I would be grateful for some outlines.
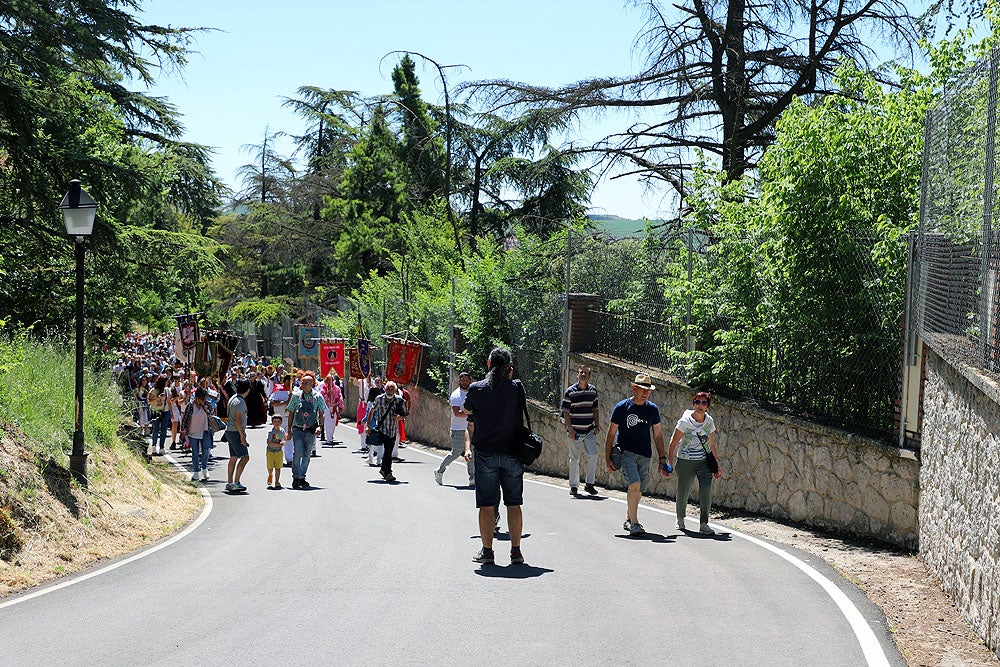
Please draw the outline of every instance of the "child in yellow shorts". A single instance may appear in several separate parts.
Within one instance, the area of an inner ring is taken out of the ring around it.
[[[285,433],[281,426],[284,418],[278,414],[271,417],[272,427],[267,436],[266,459],[266,464],[268,472],[267,485],[267,489],[282,489],[280,482],[280,474],[282,466],[284,462],[283,447],[285,437]],[[273,487],[272,484],[272,474],[273,476]]]

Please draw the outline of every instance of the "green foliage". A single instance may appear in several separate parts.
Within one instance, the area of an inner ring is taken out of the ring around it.
[[[927,79],[905,72],[903,88],[889,92],[867,74],[845,64],[835,78],[842,93],[812,104],[796,99],[778,121],[775,141],[762,160],[756,185],[746,180],[723,185],[724,178],[702,169],[696,173],[688,225],[708,231],[703,238],[695,237],[690,284],[678,262],[663,280],[667,299],[678,304],[690,301],[697,349],[689,369],[691,381],[775,400],[853,421],[891,427],[891,392],[894,385],[904,293],[905,247],[902,236],[915,227],[919,194],[924,113],[935,97]]]
[[[255,325],[259,326],[276,321],[291,314],[291,308],[285,299],[281,297],[267,297],[262,299],[243,301],[237,303],[229,309],[228,316],[230,320],[243,320],[252,321]]]
[[[5,55],[0,70],[3,91],[0,100],[0,188],[0,296],[8,322],[25,326],[36,324],[50,331],[65,331],[71,325],[74,299],[73,250],[56,207],[70,178],[79,177],[100,206],[87,254],[87,295],[101,294],[101,299],[88,299],[88,316],[112,327],[129,328],[133,317],[157,320],[166,313],[139,313],[127,307],[137,291],[156,291],[164,308],[196,301],[198,280],[213,271],[212,249],[186,235],[175,235],[181,215],[195,226],[202,224],[218,204],[223,188],[208,166],[208,152],[204,148],[174,141],[181,129],[173,108],[162,100],[126,89],[125,79],[152,82],[151,58],[166,67],[183,65],[186,43],[192,31],[142,24],[131,15],[138,3],[86,0],[74,4],[7,3],[0,11],[0,49]],[[174,250],[185,256],[176,264],[165,259]]]
[[[61,339],[37,340],[25,332],[0,332],[0,419],[17,425],[25,433],[29,446],[43,459],[52,458],[66,466],[74,428],[73,414],[75,361],[71,346]],[[109,380],[108,369],[86,365],[84,379],[84,429],[88,448],[115,446],[118,428],[124,416],[124,404],[118,388]]]
[[[419,206],[443,194],[445,163],[444,141],[438,130],[438,125],[429,113],[427,105],[421,98],[418,78],[415,73],[415,62],[406,54],[392,72],[394,87],[394,99],[397,105],[401,134],[399,146],[399,157],[405,166],[407,182],[411,201],[414,205]]]

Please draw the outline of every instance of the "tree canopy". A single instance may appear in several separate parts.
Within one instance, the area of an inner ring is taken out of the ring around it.
[[[607,164],[656,182],[667,183],[684,195],[684,170],[690,170],[698,152],[715,157],[727,180],[736,180],[754,166],[774,139],[775,122],[796,98],[839,93],[833,84],[835,68],[842,59],[879,73],[876,46],[879,42],[909,50],[916,41],[915,21],[902,0],[848,0],[840,2],[818,2],[814,0],[781,0],[769,3],[692,0],[669,4],[651,0],[643,3],[649,20],[634,45],[645,57],[645,66],[637,74],[589,79],[555,88],[505,80],[478,81],[465,86],[496,110],[542,110],[550,116],[577,117],[586,112],[642,109],[648,121],[637,122],[579,151],[596,155]]]

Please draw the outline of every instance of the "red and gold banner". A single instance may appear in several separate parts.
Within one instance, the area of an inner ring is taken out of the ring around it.
[[[365,377],[361,370],[359,361],[360,361],[358,350],[356,347],[352,347],[345,350],[349,361],[350,375],[350,379],[361,379]]]
[[[337,342],[321,342],[319,346],[320,362],[320,371],[321,377],[326,377],[331,369],[335,370],[340,378],[345,378],[345,344],[342,340]]]
[[[386,379],[395,382],[399,385],[410,384],[416,378],[421,352],[421,345],[397,339],[390,339],[388,357],[386,367]]]

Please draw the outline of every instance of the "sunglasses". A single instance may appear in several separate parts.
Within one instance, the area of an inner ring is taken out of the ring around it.
[[[706,400],[695,400],[693,403],[696,405],[709,405],[709,402]]]

